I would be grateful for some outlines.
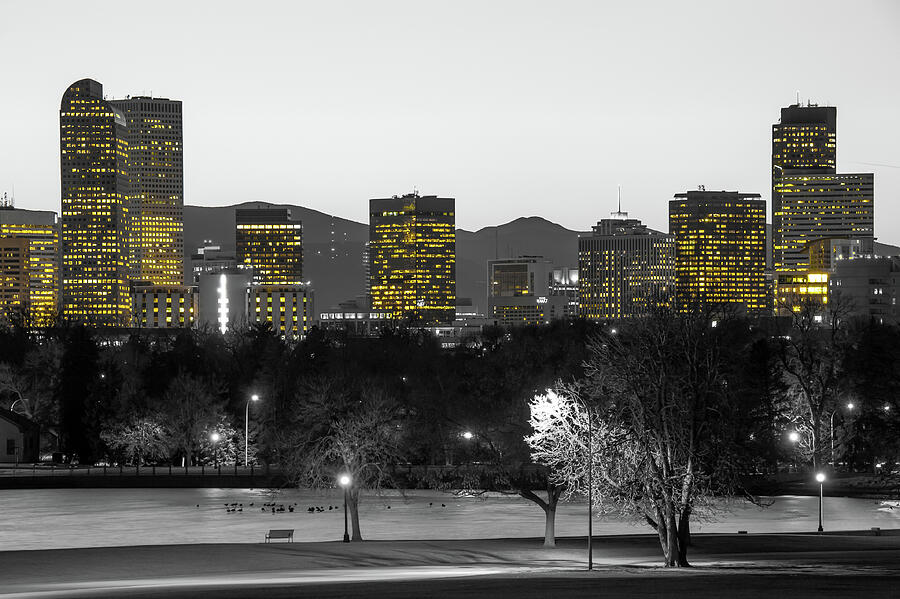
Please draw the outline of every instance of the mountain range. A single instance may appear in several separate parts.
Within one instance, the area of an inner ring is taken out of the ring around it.
[[[318,312],[365,293],[366,283],[363,256],[369,233],[368,225],[296,205],[261,202],[248,202],[240,204],[218,207],[184,206],[185,278],[189,281],[190,256],[197,248],[210,244],[219,245],[225,253],[233,254],[235,250],[235,210],[239,208],[264,207],[281,207],[290,209],[292,217],[303,222],[304,275],[315,291],[315,308]],[[471,298],[474,306],[481,312],[486,311],[487,261],[491,259],[516,257],[524,255],[545,257],[555,265],[578,267],[578,231],[570,230],[540,217],[520,217],[503,225],[482,228],[473,232],[457,228],[457,298]],[[900,255],[900,247],[876,242],[876,253],[882,255]]]

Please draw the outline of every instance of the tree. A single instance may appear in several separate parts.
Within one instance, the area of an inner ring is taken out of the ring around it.
[[[169,434],[170,444],[173,450],[184,452],[186,466],[193,464],[198,451],[212,429],[216,426],[223,411],[221,400],[213,393],[211,384],[194,376],[182,373],[173,379],[163,398],[160,408],[162,422]]]
[[[591,473],[599,513],[614,513],[646,522],[657,531],[666,567],[687,566],[691,519],[716,512],[715,499],[740,493],[739,430],[732,423],[737,405],[731,400],[722,374],[718,335],[705,318],[689,315],[676,317],[660,314],[618,326],[616,332],[596,336],[589,344],[585,378],[576,385],[567,385],[551,394],[536,397],[532,404],[533,435],[528,438],[535,460],[550,466],[560,483],[567,484],[571,494],[586,490],[586,473]]]
[[[161,424],[158,415],[151,415],[145,418],[134,416],[124,425],[102,431],[101,438],[112,450],[120,454],[124,460],[139,466],[148,461],[157,461],[168,457],[170,451],[168,430]]]
[[[349,474],[351,482],[347,490],[348,507],[351,515],[353,541],[362,541],[358,507],[360,494],[363,489],[378,490],[392,483],[391,466],[400,461],[400,415],[395,402],[380,389],[365,386],[354,394],[331,380],[325,379],[314,382],[306,388],[296,421],[296,429],[286,437],[282,451],[282,459],[285,470],[296,485],[317,488],[333,488],[339,474]]]
[[[797,304],[791,312],[791,327],[786,333],[778,336],[775,358],[786,388],[782,404],[782,410],[801,435],[801,449],[810,460],[814,471],[823,464],[822,454],[827,442],[829,424],[828,414],[840,405],[847,390],[847,381],[843,371],[843,362],[849,343],[849,334],[843,318],[847,308],[836,298],[827,313],[830,320],[825,327],[823,320],[824,307],[814,301],[808,300]],[[826,444],[822,443],[822,436],[826,436]]]

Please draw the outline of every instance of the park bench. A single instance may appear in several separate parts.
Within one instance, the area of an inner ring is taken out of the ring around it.
[[[273,539],[286,539],[290,542],[293,542],[294,529],[270,529],[266,534],[265,538],[265,542],[268,543]]]

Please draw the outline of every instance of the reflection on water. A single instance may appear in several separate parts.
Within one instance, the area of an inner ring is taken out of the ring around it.
[[[288,491],[273,494],[260,490],[238,489],[53,489],[0,491],[0,536],[5,550],[124,545],[196,543],[260,543],[269,528],[295,528],[295,542],[339,540],[344,532],[341,494]],[[516,497],[463,497],[419,491],[406,497],[364,497],[360,512],[363,537],[369,539],[438,539],[534,537],[543,536],[543,512],[535,504]],[[761,508],[745,503],[734,503],[714,522],[698,522],[693,529],[698,532],[809,532],[817,527],[818,497],[783,496],[774,498],[771,507]],[[825,497],[824,510],[825,530],[850,530],[900,527],[900,504],[875,500]],[[586,505],[580,502],[562,503],[558,511],[556,529],[559,536],[585,535]],[[600,518],[593,525],[596,535],[650,533],[648,526]],[[262,505],[275,502],[276,513]]]

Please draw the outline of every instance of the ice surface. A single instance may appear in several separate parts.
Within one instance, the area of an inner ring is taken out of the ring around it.
[[[0,491],[0,538],[3,550],[197,543],[259,543],[270,528],[295,528],[294,542],[339,540],[343,533],[342,495],[338,492],[325,493],[284,490],[274,495],[264,490],[236,489],[47,489]],[[443,493],[418,491],[404,497],[363,495],[360,516],[363,537],[370,540],[499,538],[543,536],[544,524],[543,511],[534,504],[518,497],[459,497]],[[818,497],[783,496],[775,498],[772,507],[760,508],[744,503],[736,503],[715,522],[696,523],[692,530],[699,532],[810,532],[818,525]],[[825,531],[900,527],[900,507],[888,502],[866,499],[825,497],[824,510]],[[557,515],[556,531],[559,536],[586,535],[586,504],[581,502],[561,503]],[[595,535],[646,533],[652,532],[647,526],[612,520],[595,519]],[[296,504],[294,512],[271,513],[271,508],[261,511],[262,504],[274,501],[285,506]],[[243,512],[228,512],[232,503],[243,504]],[[323,506],[324,512],[307,513],[308,507]]]

